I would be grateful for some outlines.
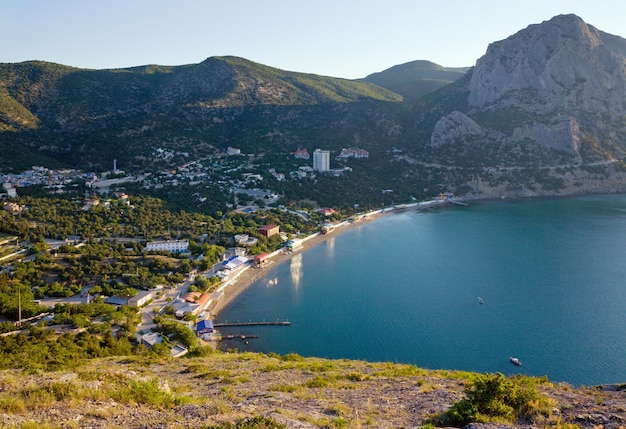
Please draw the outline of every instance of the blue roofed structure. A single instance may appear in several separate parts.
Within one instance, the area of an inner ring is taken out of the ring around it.
[[[201,334],[210,333],[214,332],[214,328],[212,320],[204,319],[198,322],[196,326],[196,330],[197,334]]]

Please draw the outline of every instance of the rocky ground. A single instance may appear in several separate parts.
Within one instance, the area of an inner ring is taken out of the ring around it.
[[[428,371],[405,365],[342,360],[270,356],[258,354],[215,353],[206,358],[154,360],[113,358],[89,362],[70,371],[29,375],[12,370],[0,371],[0,428],[201,428],[225,422],[234,423],[246,417],[265,416],[289,428],[417,428],[464,397],[464,385],[470,374],[462,372]],[[533,422],[475,424],[476,428],[547,427],[600,427],[613,428],[626,427],[626,392],[611,388],[573,388],[567,384],[542,383],[540,390],[552,399],[548,416],[540,416]]]

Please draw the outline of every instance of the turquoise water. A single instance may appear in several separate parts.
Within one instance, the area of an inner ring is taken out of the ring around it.
[[[413,211],[393,214],[338,235],[274,268],[221,312],[216,322],[290,320],[292,326],[222,329],[223,333],[259,335],[247,344],[239,340],[223,341],[225,347],[284,354],[410,363],[426,368],[546,375],[552,380],[579,385],[626,382],[626,195],[518,202],[473,203],[468,207],[454,207],[418,213]],[[524,363],[520,368],[509,363],[509,356],[517,356]]]

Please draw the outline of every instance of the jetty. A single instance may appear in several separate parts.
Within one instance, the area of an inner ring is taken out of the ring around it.
[[[292,322],[286,321],[278,321],[268,322],[264,321],[260,322],[255,322],[249,321],[251,322],[235,322],[215,323],[213,324],[215,328],[224,327],[232,327],[253,326],[290,326]]]

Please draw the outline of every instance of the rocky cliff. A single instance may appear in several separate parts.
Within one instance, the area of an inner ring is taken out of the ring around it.
[[[574,15],[561,15],[540,24],[531,25],[506,39],[491,44],[471,72],[468,87],[468,109],[465,113],[479,125],[492,131],[486,134],[488,143],[507,144],[511,150],[523,143],[534,145],[543,150],[554,150],[566,153],[571,162],[576,163],[622,158],[626,152],[624,144],[626,131],[626,40],[600,31]],[[462,141],[458,127],[451,130],[447,136],[441,133],[442,127],[438,124],[432,138],[440,144]],[[474,127],[467,130],[471,134],[476,134]],[[450,121],[446,115],[441,121]]]

